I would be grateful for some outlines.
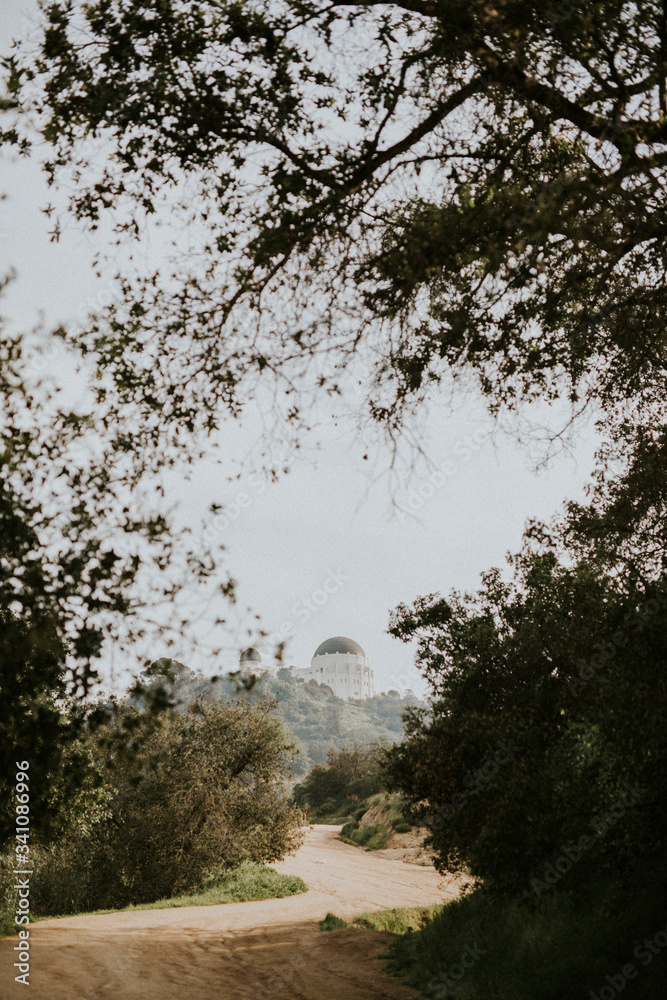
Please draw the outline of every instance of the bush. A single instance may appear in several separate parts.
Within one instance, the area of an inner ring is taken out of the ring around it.
[[[406,833],[412,831],[412,825],[408,822],[404,820],[392,820],[392,825],[395,832],[400,833]]]
[[[107,814],[90,828],[79,826],[57,843],[33,848],[32,908],[35,914],[56,915],[146,903],[192,890],[208,876],[216,876],[247,861],[266,862],[277,860],[296,847],[300,839],[299,811],[288,803],[281,780],[288,772],[292,748],[280,723],[266,706],[240,702],[193,708],[180,715],[150,723],[138,717],[138,724],[149,728],[136,754],[112,759],[116,769]],[[100,749],[114,745],[109,731],[94,735]]]
[[[321,931],[327,931],[345,928],[348,926],[347,922],[341,918],[330,912],[328,912],[323,920],[319,921],[319,927]]]
[[[652,881],[655,873],[646,872],[623,891],[607,884],[590,887],[586,893],[555,892],[539,901],[507,894],[497,895],[481,888],[442,907],[421,929],[398,939],[390,948],[389,970],[426,997],[455,999],[481,996],[493,1000],[558,1000],[573,997],[599,996],[601,988],[627,964],[633,964],[640,975],[628,980],[622,994],[625,1000],[661,1000],[664,996],[664,959],[659,955],[648,962],[639,960],[634,952],[640,941],[651,940],[665,928],[664,897],[664,874],[660,893]],[[641,954],[651,955],[646,947]]]
[[[384,824],[380,824],[358,827],[353,823],[348,823],[343,827],[340,837],[369,850],[383,849],[387,844],[392,831]]]
[[[631,867],[635,858],[662,858],[667,820],[667,732],[664,722],[665,649],[667,645],[667,580],[627,587],[596,562],[557,561],[553,552],[533,552],[528,542],[524,551],[512,559],[514,579],[506,582],[496,570],[485,575],[477,595],[451,595],[447,600],[431,595],[396,611],[390,632],[408,640],[419,638],[418,659],[434,692],[431,708],[410,713],[403,743],[388,751],[387,782],[411,803],[411,818],[430,830],[429,844],[442,871],[466,866],[474,876],[504,891],[525,892],[566,846],[586,837],[591,842],[573,876],[577,881],[594,880]]]
[[[324,811],[328,803],[345,799],[360,800],[382,789],[381,768],[387,744],[382,740],[378,740],[365,745],[353,743],[339,750],[329,750],[326,766],[316,765],[304,781],[294,787],[292,794],[294,801],[301,806],[308,805],[316,811]]]
[[[431,906],[406,909],[402,908],[395,908],[374,913],[363,913],[353,922],[361,928],[375,931],[403,935],[418,930],[434,918],[434,916],[442,910],[442,905],[433,905]]]

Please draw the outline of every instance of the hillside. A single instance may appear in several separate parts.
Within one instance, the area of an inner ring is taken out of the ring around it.
[[[196,697],[207,696],[224,700],[272,698],[275,702],[277,712],[299,744],[301,751],[295,762],[296,775],[303,776],[315,765],[325,763],[329,749],[339,749],[352,742],[366,743],[381,739],[393,744],[401,739],[403,728],[402,715],[408,707],[423,704],[415,695],[401,696],[396,690],[379,694],[370,699],[347,701],[335,696],[330,687],[311,680],[307,682],[293,677],[287,669],[280,669],[276,677],[265,673],[256,677],[252,675],[227,674],[213,681],[200,677],[181,664],[165,659],[153,663],[150,673],[154,679],[169,680],[170,693],[178,703],[186,703]]]
[[[276,678],[267,674],[261,675],[251,690],[239,693],[232,679],[227,677],[218,681],[214,687],[223,698],[238,697],[260,698],[267,695],[275,700],[278,713],[300,745],[301,752],[294,765],[297,775],[306,775],[314,765],[325,763],[329,749],[338,749],[351,742],[367,743],[379,739],[394,743],[401,739],[403,728],[402,715],[408,706],[422,704],[414,695],[402,697],[395,691],[379,694],[370,699],[346,701],[335,696],[330,687],[313,681],[295,680],[287,669],[281,669]]]

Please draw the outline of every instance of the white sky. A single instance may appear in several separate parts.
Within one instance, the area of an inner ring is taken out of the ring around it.
[[[261,615],[262,625],[271,635],[292,633],[285,662],[305,667],[319,643],[333,635],[348,635],[362,645],[375,672],[376,688],[424,689],[412,666],[412,650],[386,635],[389,610],[426,593],[476,588],[481,571],[504,563],[506,552],[517,550],[528,517],[550,518],[567,498],[579,498],[591,472],[594,443],[592,431],[583,427],[572,448],[553,459],[545,472],[534,472],[534,456],[508,436],[496,432],[480,398],[461,398],[453,410],[442,402],[431,407],[422,444],[432,464],[423,463],[394,490],[372,471],[385,466],[388,457],[376,449],[365,462],[362,456],[368,449],[343,422],[321,429],[320,448],[275,485],[256,478],[233,484],[226,480],[226,454],[252,442],[255,432],[252,417],[243,428],[222,434],[214,456],[195,469],[192,481],[172,481],[172,494],[178,497],[184,523],[202,518],[212,500],[226,505],[227,522],[221,536],[227,547],[227,568],[239,583],[239,605],[229,615],[232,631],[212,635],[205,614],[200,629],[207,643],[228,646],[228,653],[214,661],[202,651],[188,662],[208,674],[234,668],[244,629],[255,624],[246,607]],[[109,294],[109,283],[94,278],[91,261],[96,246],[103,245],[104,236],[91,237],[72,222],[58,244],[49,241],[50,222],[40,210],[51,198],[36,162],[4,159],[1,189],[9,196],[0,206],[1,274],[12,266],[18,274],[5,306],[17,329],[31,326],[41,313],[48,324],[79,319]],[[22,0],[5,0],[0,11],[0,38],[4,40],[26,29],[23,12],[33,7]],[[117,684],[136,665],[115,663]],[[221,603],[212,613],[226,613]]]

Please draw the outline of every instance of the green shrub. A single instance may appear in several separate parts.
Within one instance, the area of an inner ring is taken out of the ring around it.
[[[383,787],[383,781],[379,772],[367,774],[348,784],[346,788],[346,793],[359,799],[367,799],[368,797],[381,791]]]
[[[340,749],[331,749],[328,754],[326,765],[316,765],[303,782],[296,785],[292,791],[293,800],[300,806],[309,805],[312,810],[323,809],[332,812],[330,803],[345,799],[351,799],[357,802],[380,790],[382,786],[381,769],[386,750],[387,743],[383,738],[366,744],[352,743]]]
[[[348,926],[347,922],[341,918],[330,912],[329,911],[323,920],[319,921],[319,928],[323,931],[327,931],[345,928]]]
[[[392,825],[395,832],[400,833],[406,833],[412,831],[412,825],[408,822],[402,819],[400,820],[392,820]]]
[[[418,930],[435,917],[443,908],[439,905],[407,909],[397,908],[371,913],[365,913],[356,918],[354,923],[365,929],[402,935]]]
[[[171,898],[195,889],[206,875],[219,875],[248,861],[263,863],[279,859],[300,841],[299,810],[289,804],[280,782],[289,769],[289,757],[293,748],[278,719],[273,716],[266,704],[235,703],[207,705],[160,722],[149,731],[133,756],[116,758],[107,815],[89,827],[80,825],[55,844],[33,847],[31,858],[35,866],[31,899],[34,915],[54,915],[110,909]],[[97,733],[101,753],[108,735]],[[145,726],[145,718],[136,712],[138,726]]]
[[[335,824],[348,821],[358,810],[358,802],[342,796],[336,799],[327,799],[322,805],[315,808],[311,807],[308,814],[310,820],[315,822]]]
[[[639,975],[628,981],[623,991],[623,1000],[664,1000],[664,958],[658,955],[647,964],[633,955],[638,943],[665,930],[664,884],[648,873],[623,891],[607,884],[585,894],[554,891],[540,900],[512,895],[494,895],[482,888],[446,905],[418,930],[397,939],[390,947],[389,970],[426,997],[457,999],[482,997],[486,1000],[558,1000],[595,995],[607,984],[606,976],[617,976],[625,964],[634,964]],[[452,976],[449,970],[466,968],[464,977]]]
[[[352,823],[348,823],[343,828],[341,832],[341,838],[346,839],[357,845],[362,846],[369,850],[381,849],[385,847],[391,835],[391,831],[387,825],[381,824],[358,827]]]

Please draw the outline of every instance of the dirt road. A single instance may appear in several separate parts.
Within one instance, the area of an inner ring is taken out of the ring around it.
[[[430,869],[378,857],[336,840],[340,827],[319,826],[308,832],[305,843],[295,855],[274,866],[280,871],[300,875],[310,888],[305,894],[280,899],[213,906],[142,911],[75,917],[39,922],[30,926],[30,989],[14,982],[17,938],[7,938],[0,942],[0,997],[7,1000],[28,996],[33,1000],[261,1000],[409,1000],[416,994],[382,971],[381,958],[391,936],[355,930],[320,933],[316,924],[329,910],[346,919],[364,912],[399,906],[423,905],[454,897],[459,890]]]

